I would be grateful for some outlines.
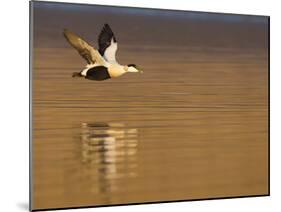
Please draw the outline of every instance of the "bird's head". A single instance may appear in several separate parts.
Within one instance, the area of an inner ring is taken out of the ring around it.
[[[126,72],[130,72],[137,73],[135,72],[143,73],[143,71],[139,70],[135,64],[128,64],[125,68]]]

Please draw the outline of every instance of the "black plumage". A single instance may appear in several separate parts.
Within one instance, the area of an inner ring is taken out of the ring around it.
[[[85,77],[86,79],[100,81],[105,80],[111,78],[108,72],[108,69],[106,67],[102,66],[95,66],[97,67],[90,68],[87,72],[86,76]]]
[[[99,53],[103,56],[105,51],[111,44],[112,37],[114,42],[118,42],[117,41],[109,25],[107,24],[105,24],[101,31],[101,33],[100,33],[98,38],[99,48]]]
[[[131,67],[137,68],[137,65],[135,64],[129,64],[126,66]]]

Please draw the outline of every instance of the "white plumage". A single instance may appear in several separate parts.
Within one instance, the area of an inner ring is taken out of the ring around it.
[[[109,47],[107,47],[104,53],[104,56],[103,56],[105,60],[112,64],[118,64],[118,62],[116,60],[116,52],[118,48],[117,42],[114,42],[113,37],[111,40],[111,43]]]

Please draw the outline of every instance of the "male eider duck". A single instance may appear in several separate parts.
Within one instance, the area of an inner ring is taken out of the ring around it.
[[[142,72],[138,70],[135,64],[121,65],[116,61],[117,41],[109,25],[105,24],[99,35],[98,40],[99,47],[98,51],[84,40],[69,30],[65,29],[63,34],[67,40],[79,53],[87,62],[86,67],[80,72],[74,72],[72,76],[75,77],[83,77],[90,80],[95,80],[100,81],[112,78],[118,77],[128,72]]]

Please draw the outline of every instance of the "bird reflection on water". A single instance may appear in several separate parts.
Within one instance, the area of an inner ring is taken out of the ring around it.
[[[130,128],[124,124],[120,123],[82,123],[81,129],[82,162],[90,173],[88,173],[94,182],[92,192],[97,193],[104,193],[116,190],[117,189],[117,181],[122,180],[122,178],[126,177],[126,179],[137,176],[137,157],[138,135],[138,130],[135,128]]]

